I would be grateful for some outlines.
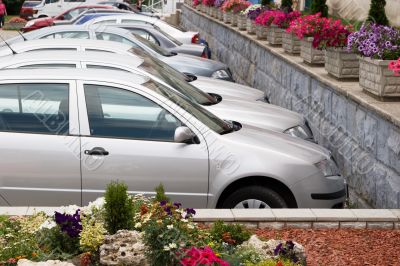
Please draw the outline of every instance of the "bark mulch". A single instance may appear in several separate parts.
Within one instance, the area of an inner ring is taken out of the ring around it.
[[[362,266],[366,265],[393,266],[400,266],[400,230],[342,229],[322,229],[318,230],[306,229],[287,229],[281,230],[263,229],[259,229],[255,231],[259,237],[267,239],[277,239],[292,240],[304,246],[307,254],[307,265],[314,266]]]

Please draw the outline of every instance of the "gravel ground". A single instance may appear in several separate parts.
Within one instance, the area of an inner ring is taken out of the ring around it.
[[[359,266],[363,265],[396,266],[400,266],[400,230],[371,230],[349,229],[336,229],[318,230],[296,229],[275,230],[267,229],[259,229],[255,232],[262,238],[292,240],[301,244],[305,247],[307,255],[307,265],[312,266]]]

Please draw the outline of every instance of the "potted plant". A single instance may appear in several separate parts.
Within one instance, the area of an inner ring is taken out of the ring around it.
[[[346,48],[348,37],[353,27],[349,26],[343,25],[340,20],[336,20],[328,19],[329,23],[325,24],[323,28],[318,32],[314,34],[313,47],[320,49],[325,50],[325,68],[328,73],[339,79],[348,78],[358,78],[359,72],[359,61],[356,54],[349,52]]]
[[[272,22],[273,17],[271,15],[273,11],[274,10],[265,10],[258,16],[257,16],[255,20],[256,28],[256,33],[257,39],[262,40],[267,40],[268,27]]]
[[[226,0],[221,7],[222,11],[224,12],[224,16],[225,16],[225,13],[230,13],[230,14],[229,18],[231,19],[230,23],[231,21],[232,26],[237,26],[237,14],[242,11],[249,7],[251,4],[250,2],[243,0]],[[224,22],[228,23],[230,22],[227,22],[228,18],[226,19],[224,18]]]
[[[247,24],[249,17],[248,19],[249,12],[255,11],[253,10],[261,9],[261,5],[259,4],[250,5],[250,6],[244,10],[240,12],[240,15],[238,21],[238,26],[239,30],[246,30],[248,25]],[[254,18],[255,20],[255,17]]]
[[[348,50],[353,52],[359,55],[360,64],[359,77],[360,86],[366,91],[376,96],[380,99],[392,97],[400,97],[400,76],[396,76],[394,72],[388,70],[390,64],[392,66],[392,60],[397,60],[400,56],[400,30],[391,27],[374,24],[364,24],[360,29],[360,30],[349,35],[347,46]]]
[[[194,6],[196,10],[201,11],[201,1],[199,0],[193,0],[192,4],[193,6],[193,8]]]
[[[246,16],[247,17],[246,24],[247,33],[250,34],[255,34],[256,30],[256,26],[255,21],[256,17],[260,15],[263,10],[263,8],[260,4],[256,4],[251,6],[244,11],[244,13]]]
[[[206,12],[209,16],[211,16],[212,10],[212,6],[213,8],[214,2],[216,0],[202,0],[202,5],[205,6]]]
[[[216,10],[216,18],[221,21],[223,20],[223,13],[220,8],[221,8],[221,7],[225,0],[215,0],[214,2],[214,6]]]
[[[296,35],[301,41],[300,55],[306,63],[313,64],[324,64],[324,51],[318,49],[313,46],[314,35],[320,31],[329,20],[321,16],[320,12],[316,14],[299,17],[290,22],[290,26],[287,30],[288,33],[292,33]]]
[[[273,44],[277,44],[281,43],[285,51],[293,54],[300,53],[300,40],[292,33],[285,32],[289,26],[291,21],[301,16],[301,13],[298,11],[293,11],[288,13],[286,12],[280,12],[276,14],[274,19],[271,24],[278,27],[279,31],[275,30],[270,38],[268,35],[268,40]],[[270,40],[274,38],[276,40]]]

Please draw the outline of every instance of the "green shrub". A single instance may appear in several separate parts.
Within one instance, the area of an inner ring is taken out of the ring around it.
[[[261,0],[261,5],[264,6],[268,6],[272,4],[272,0]]]
[[[290,11],[292,10],[292,6],[293,4],[292,0],[282,0],[281,5],[281,9],[285,10],[286,11]]]
[[[115,234],[118,230],[122,230],[124,229],[129,230],[133,228],[133,220],[134,214],[132,202],[131,197],[127,193],[127,185],[122,183],[116,182],[111,182],[107,187],[105,194],[105,219],[106,227],[107,231],[111,234]]]
[[[155,200],[156,202],[160,202],[164,201],[166,202],[170,202],[170,199],[166,196],[165,191],[163,184],[160,183],[155,189],[154,189],[156,193]]]
[[[24,1],[25,0],[3,0],[4,4],[6,5],[7,13],[10,15],[19,15],[20,10]]]
[[[222,221],[218,221],[213,224],[213,225],[210,230],[211,237],[216,241],[221,241],[235,246],[241,244],[249,239],[251,235],[249,231],[243,225],[237,224],[226,224]]]
[[[312,2],[311,9],[311,13],[314,14],[318,13],[320,12],[322,17],[328,17],[328,6],[326,4],[326,0],[313,0]]]
[[[386,0],[372,0],[370,6],[369,14],[368,17],[368,21],[376,23],[382,25],[389,25],[389,22],[387,17],[385,13]]]

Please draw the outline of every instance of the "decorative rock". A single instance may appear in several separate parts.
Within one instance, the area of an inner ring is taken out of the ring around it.
[[[263,241],[259,239],[256,235],[252,235],[248,241],[244,242],[241,246],[250,246],[257,250],[261,256],[265,259],[273,258],[275,256],[274,253],[275,248],[281,243],[285,243],[287,241],[279,240],[273,240]],[[296,256],[302,261],[306,261],[306,256],[304,247],[298,243],[294,242],[294,251]]]
[[[313,40],[313,37],[309,37],[301,40],[301,57],[303,58],[304,62],[311,64],[324,64],[324,51],[313,48],[312,44]]]
[[[140,266],[144,266],[149,265],[146,259],[145,254],[145,246],[142,240],[142,234],[136,231],[120,230],[115,235],[106,236],[104,243],[100,248],[100,263],[103,265],[123,265]]]
[[[50,260],[42,262],[34,262],[26,259],[22,259],[18,261],[17,265],[20,266],[74,266],[74,264],[57,260]]]

